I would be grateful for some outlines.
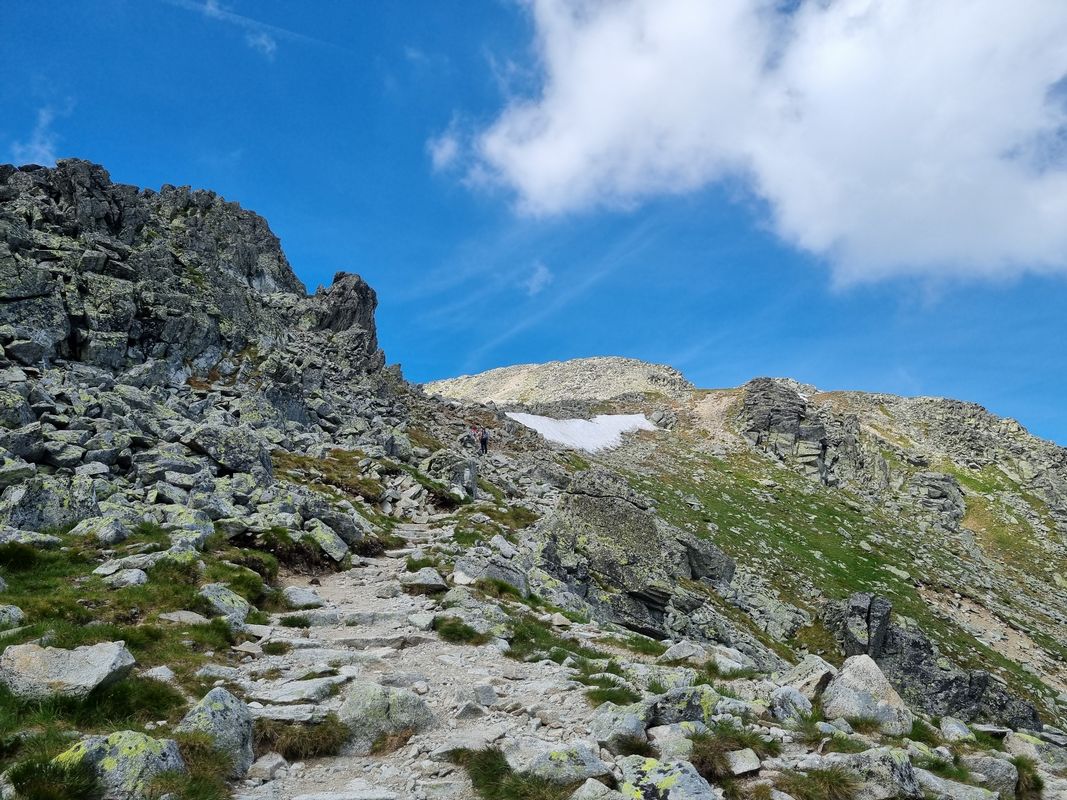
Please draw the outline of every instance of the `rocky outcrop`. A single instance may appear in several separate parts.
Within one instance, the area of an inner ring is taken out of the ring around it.
[[[53,168],[0,166],[0,344],[14,361],[29,366],[59,358],[86,363],[118,372],[159,360],[158,377],[172,380],[191,373],[233,374],[251,351],[268,352],[301,331],[343,352],[351,363],[370,370],[382,364],[373,324],[375,293],[355,276],[338,275],[331,287],[308,299],[265,220],[209,192],[165,185],[159,192],[112,183],[103,167],[79,160],[62,160]]]
[[[892,603],[884,597],[857,592],[844,602],[829,605],[826,614],[827,625],[838,637],[847,656],[870,655],[908,703],[936,716],[950,715],[968,721],[989,721],[1016,727],[1041,728],[1040,718],[1033,705],[1013,695],[988,672],[980,670],[966,671],[950,663],[942,657],[927,635],[913,625],[905,626],[891,621]]]

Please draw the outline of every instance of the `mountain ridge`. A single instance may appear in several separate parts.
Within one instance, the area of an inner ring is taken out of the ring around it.
[[[339,272],[331,287],[306,295],[265,221],[211,194],[165,187],[158,194],[112,184],[102,167],[66,160],[55,167],[0,168],[0,731],[0,793],[35,800],[42,781],[73,798],[87,786],[110,800],[469,799],[508,784],[518,794],[566,800],[814,799],[810,782],[830,775],[849,799],[1031,797],[1038,777],[1052,800],[1067,793],[1067,598],[1065,452],[970,404],[819,393],[785,379],[755,379],[734,390],[697,390],[677,372],[629,360],[578,364],[495,374],[517,398],[534,386],[552,393],[525,397],[533,414],[642,414],[654,424],[595,454],[555,446],[490,403],[450,399],[406,382],[377,346],[374,291],[358,276]],[[492,429],[490,453],[479,456],[471,425]]]

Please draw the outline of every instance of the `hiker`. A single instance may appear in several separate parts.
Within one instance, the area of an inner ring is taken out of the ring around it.
[[[480,446],[480,451],[483,455],[487,454],[490,437],[489,430],[483,427],[480,432],[478,439]]]

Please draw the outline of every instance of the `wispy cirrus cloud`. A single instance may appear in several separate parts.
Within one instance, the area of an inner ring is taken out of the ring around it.
[[[245,32],[244,41],[247,46],[272,62],[277,54],[279,41],[290,41],[337,49],[342,49],[332,43],[286,28],[270,24],[249,16],[238,13],[224,6],[217,0],[161,0],[167,4],[188,11],[197,13],[208,19],[233,26]]]
[[[539,261],[534,264],[533,268],[522,284],[528,296],[532,297],[539,294],[553,282],[554,278],[553,272],[542,262]]]
[[[537,216],[560,215],[600,208],[630,208],[658,196],[689,193],[717,184],[742,185],[765,206],[770,227],[782,240],[827,260],[840,284],[909,275],[931,278],[1003,278],[1028,273],[1067,273],[1067,5],[1060,0],[1005,3],[1000,0],[800,0],[786,5],[776,0],[530,0],[540,81],[536,87],[508,97],[498,118],[475,135],[469,181],[505,186],[513,192],[520,212]]]
[[[10,154],[13,162],[17,164],[27,164],[31,163],[47,166],[55,165],[58,154],[58,144],[60,137],[53,127],[57,118],[70,114],[73,104],[69,101],[61,107],[50,105],[39,108],[36,114],[34,126],[27,137],[23,140],[13,142],[10,146]]]

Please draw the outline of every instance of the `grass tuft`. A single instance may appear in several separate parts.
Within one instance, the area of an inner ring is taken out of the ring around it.
[[[103,796],[103,790],[91,766],[85,763],[68,766],[61,766],[44,759],[30,759],[12,767],[7,776],[16,791],[18,797],[27,800],[100,800]]]
[[[329,714],[324,721],[316,724],[283,723],[265,719],[256,720],[254,732],[254,746],[257,757],[269,752],[277,752],[290,761],[337,754],[350,737],[350,731],[335,714]]]
[[[537,777],[512,772],[501,752],[493,749],[479,750],[458,750],[453,752],[452,760],[466,770],[476,792],[484,800],[567,800],[578,785],[561,786]]]
[[[815,769],[805,772],[784,772],[776,779],[776,788],[797,800],[854,800],[861,785],[860,779],[841,767],[832,766],[827,768]]]
[[[779,743],[767,740],[751,729],[735,726],[727,722],[718,722],[707,732],[692,737],[693,747],[689,760],[703,777],[711,782],[732,777],[726,753],[747,748],[751,749],[762,759],[779,755],[781,751]]]
[[[490,637],[484,634],[478,633],[475,629],[459,620],[448,617],[435,619],[432,627],[444,641],[456,644],[482,645],[488,642]]]
[[[1044,782],[1039,773],[1034,759],[1024,756],[1017,756],[1011,760],[1018,772],[1018,779],[1016,787],[1016,794],[1017,800],[1040,800],[1044,787]]]

